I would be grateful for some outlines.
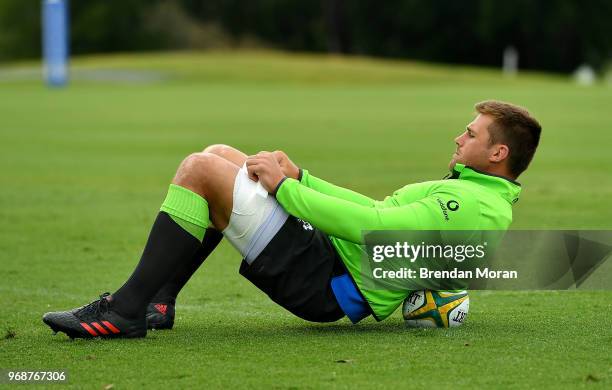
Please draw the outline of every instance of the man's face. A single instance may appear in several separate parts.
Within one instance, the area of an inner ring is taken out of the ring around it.
[[[455,140],[457,147],[456,151],[453,155],[449,164],[449,169],[452,169],[457,162],[481,170],[486,171],[490,164],[489,158],[493,151],[492,147],[489,143],[489,134],[488,127],[494,120],[492,116],[479,114],[471,123],[467,125],[465,132],[458,136]]]

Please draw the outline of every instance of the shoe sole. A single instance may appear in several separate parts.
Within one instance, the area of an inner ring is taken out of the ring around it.
[[[156,324],[147,324],[147,329],[152,330],[170,330],[173,328],[173,324],[166,325]]]
[[[156,330],[169,330],[173,328],[174,318],[167,316],[163,316],[157,313],[155,313],[146,317],[147,322],[147,329]]]
[[[118,334],[101,335],[97,336],[85,335],[71,328],[63,326],[59,324],[53,322],[43,317],[43,322],[50,327],[54,334],[61,332],[65,333],[70,339],[80,338],[84,339],[103,338],[142,338],[146,336],[146,330],[144,333]]]

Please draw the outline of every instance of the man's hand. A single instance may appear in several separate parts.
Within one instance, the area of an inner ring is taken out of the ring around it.
[[[286,153],[276,150],[278,151],[273,152],[279,164],[284,175],[297,180],[299,176],[299,167],[290,160]]]
[[[247,157],[246,164],[249,178],[256,181],[259,180],[264,188],[270,193],[273,193],[280,182],[285,176],[274,153],[262,151],[255,155]]]

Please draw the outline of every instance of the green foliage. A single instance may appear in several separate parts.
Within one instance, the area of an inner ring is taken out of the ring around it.
[[[145,20],[145,12],[147,8],[156,6],[159,0],[96,0],[78,1],[72,0],[70,4],[71,20],[71,48],[74,53],[85,53],[156,49],[163,48],[164,41],[161,33],[147,30]]]
[[[566,72],[574,71],[583,62],[602,70],[612,53],[612,1],[551,0],[544,2],[525,0],[502,2],[494,0],[408,0],[364,1],[330,0],[325,1],[297,0],[74,0],[69,3],[72,23],[71,53],[84,53],[193,48],[226,47],[253,41],[274,47],[298,51],[322,52],[327,51],[375,56],[409,58],[452,63],[464,63],[500,66],[503,49],[511,45],[519,50],[521,68]],[[40,54],[40,2],[36,0],[2,0],[0,7],[0,60],[34,57]]]
[[[29,58],[39,56],[41,52],[41,37],[40,12],[39,2],[31,0],[26,1],[20,0],[2,0],[0,3],[0,61],[10,60],[16,58]]]
[[[524,68],[568,72],[585,62],[601,69],[609,59],[612,52],[612,22],[612,3],[606,0],[583,1],[575,0],[553,0],[542,2],[523,0],[504,2],[489,0],[450,1],[444,0],[415,0],[359,1],[331,0],[320,2],[285,0],[260,0],[256,1],[222,0],[202,2],[190,0],[182,0],[183,5],[197,18],[203,20],[218,19],[234,35],[253,34],[277,46],[293,50],[321,51],[326,50],[378,56],[411,58],[443,62],[480,64],[500,66],[503,49],[512,44],[521,53],[520,66]]]

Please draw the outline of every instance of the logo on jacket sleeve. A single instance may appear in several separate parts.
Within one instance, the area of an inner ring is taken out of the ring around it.
[[[459,208],[459,204],[458,202],[454,200],[451,200],[446,203],[446,207],[451,211],[455,211]]]
[[[440,198],[436,198],[438,203],[441,208],[443,214],[446,221],[449,221],[449,216],[448,211],[455,211],[459,209],[459,204],[458,202],[454,200],[450,200],[445,204]]]

